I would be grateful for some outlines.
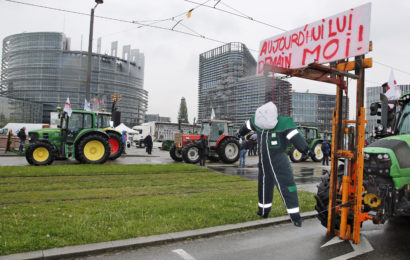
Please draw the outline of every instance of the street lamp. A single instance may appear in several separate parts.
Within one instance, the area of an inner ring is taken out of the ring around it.
[[[103,0],[95,0],[96,4],[91,10],[90,21],[89,41],[88,52],[88,64],[87,71],[86,90],[86,98],[88,102],[90,101],[91,73],[91,66],[92,48],[93,34],[94,14],[94,10],[97,8],[98,4],[102,4],[103,2]]]

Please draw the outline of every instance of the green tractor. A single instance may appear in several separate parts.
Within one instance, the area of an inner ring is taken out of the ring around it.
[[[377,140],[364,148],[364,184],[366,191],[363,199],[366,211],[370,212],[374,223],[380,224],[394,216],[410,216],[410,128],[410,93],[407,93],[397,100],[387,100],[386,96],[381,93],[381,101],[371,104],[370,115],[379,115],[381,117],[375,130]]]
[[[303,126],[299,126],[297,127],[299,131],[305,139],[309,146],[310,151],[312,151],[312,154],[311,159],[316,162],[318,162],[322,161],[323,157],[323,153],[322,152],[321,147],[323,140],[320,135],[318,130],[319,129],[315,127]],[[292,145],[287,150],[287,152],[292,162],[296,162],[295,163],[304,161],[308,159],[308,156],[303,154],[299,151]]]
[[[363,193],[363,211],[368,213],[372,218],[373,223],[377,224],[381,224],[395,216],[410,216],[410,103],[410,93],[407,93],[397,100],[389,100],[381,93],[381,102],[372,103],[370,109],[370,115],[374,116],[377,115],[381,117],[375,130],[375,141],[364,148],[363,183],[365,190]],[[327,226],[328,209],[329,199],[329,175],[327,174],[322,180],[318,187],[318,191],[316,197],[317,203],[315,208],[319,213],[317,217],[321,222],[323,226]],[[338,185],[341,185],[341,178],[343,174],[344,165],[342,163],[338,176]],[[347,221],[353,223],[353,216]],[[335,224],[340,225],[340,218]]]
[[[81,163],[94,164],[101,164],[110,159],[111,154],[110,135],[114,135],[111,129],[104,130],[101,126],[106,126],[106,115],[90,111],[73,110],[70,116],[59,108],[59,121],[58,128],[54,129],[49,128],[31,131],[29,133],[29,144],[26,150],[26,158],[29,164],[34,165],[46,165],[50,164],[56,159],[64,159],[73,157]]]

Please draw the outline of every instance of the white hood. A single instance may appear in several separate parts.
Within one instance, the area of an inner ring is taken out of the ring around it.
[[[275,127],[278,121],[277,118],[278,116],[277,109],[276,105],[272,102],[268,102],[257,109],[255,113],[255,122],[256,126],[260,128],[265,130],[272,129]]]

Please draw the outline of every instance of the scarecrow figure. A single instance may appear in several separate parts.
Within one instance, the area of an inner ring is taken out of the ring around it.
[[[305,154],[310,154],[307,144],[303,137],[298,131],[292,118],[288,117],[278,117],[276,105],[272,102],[268,102],[257,109],[254,116],[241,127],[238,134],[243,137],[251,131],[257,132],[259,164],[258,165],[258,214],[262,217],[267,218],[272,207],[273,189],[275,184],[283,200],[288,213],[295,226],[301,227],[302,221],[300,216],[297,189],[288,157],[285,151],[289,144],[291,143],[300,151]]]

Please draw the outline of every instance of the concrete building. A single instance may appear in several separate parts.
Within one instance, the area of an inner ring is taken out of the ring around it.
[[[321,132],[327,131],[330,132],[332,131],[332,126],[333,110],[336,105],[336,95],[321,94],[313,93],[308,93],[292,92],[292,116],[294,120],[297,125],[312,126],[318,127]],[[345,116],[346,110],[349,111],[348,103],[348,99],[344,95],[343,100],[344,98],[343,104],[347,104],[347,108],[343,106],[343,112]],[[349,118],[349,115],[347,114],[346,118]]]
[[[379,102],[380,100],[380,94],[384,92],[382,86],[378,86],[376,87],[367,87],[366,90],[366,105],[365,103],[366,109],[366,120],[368,121],[366,125],[366,133],[370,134],[375,126],[377,125],[377,119],[381,118],[377,116],[371,116],[370,113],[370,105],[375,102]],[[402,92],[402,94],[409,93],[410,91],[410,85],[399,85],[400,88]]]
[[[238,129],[242,124],[254,114],[256,108],[272,99],[272,88],[273,86],[272,77],[256,76],[256,61],[245,45],[241,43],[234,42],[224,45],[201,54],[199,63],[198,108],[198,120],[209,119],[213,108],[217,119],[224,119],[232,121],[234,125],[234,129]],[[291,108],[291,84],[283,80],[275,79],[275,89],[274,91],[275,103],[278,107],[279,113],[284,116],[290,116]]]
[[[25,33],[8,36],[3,40],[1,86],[0,95],[15,99],[43,104],[43,110],[42,123],[49,123],[50,117],[50,112],[55,111],[57,106],[63,106],[68,96],[73,109],[82,109],[85,99],[87,64],[87,51],[70,51],[70,40],[63,33],[53,32],[37,32],[33,33]],[[91,92],[91,101],[95,108],[111,111],[111,94],[122,95],[122,100],[116,105],[121,113],[121,122],[131,126],[143,122],[147,107],[148,92],[144,88],[144,55],[137,50],[132,50],[130,46],[124,46],[122,52],[122,58],[117,58],[117,44],[115,41],[111,47],[111,55],[95,53],[92,54]]]

